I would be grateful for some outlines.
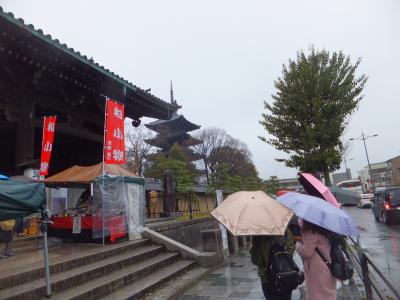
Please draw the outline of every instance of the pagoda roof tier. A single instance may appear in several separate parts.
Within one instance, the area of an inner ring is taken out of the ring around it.
[[[194,146],[199,144],[203,142],[193,137],[187,133],[183,132],[177,132],[179,133],[175,133],[166,135],[160,135],[160,134],[155,137],[154,138],[145,140],[145,142],[153,146],[160,148],[164,150],[169,150],[169,149],[174,143],[178,143],[180,145],[187,147]]]
[[[171,119],[162,120],[158,120],[145,125],[148,128],[158,133],[167,134],[173,132],[188,132],[199,129],[201,126],[195,124],[189,121],[182,115],[180,115],[176,113],[174,113],[171,118]]]

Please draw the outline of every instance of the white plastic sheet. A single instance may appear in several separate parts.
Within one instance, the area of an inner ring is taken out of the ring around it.
[[[140,238],[144,228],[143,229],[144,208],[142,204],[144,203],[144,199],[142,199],[144,196],[144,186],[132,183],[126,183],[127,187],[127,193],[128,197],[126,215],[127,213],[127,217],[129,228],[129,239],[131,240],[135,239]]]
[[[110,222],[114,217],[119,216],[119,221],[122,217],[126,224],[126,229],[129,239],[134,239],[139,238],[144,226],[144,185],[136,182],[131,182],[123,177],[117,176],[113,177],[107,175],[106,177],[97,179],[93,184],[93,205],[96,215],[101,217],[102,223],[93,226],[93,238],[98,239],[103,238],[107,239],[110,235]],[[119,224],[118,222],[113,224],[114,228]]]

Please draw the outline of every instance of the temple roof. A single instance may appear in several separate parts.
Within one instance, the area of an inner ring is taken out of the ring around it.
[[[60,80],[73,85],[87,93],[99,95],[104,94],[126,104],[126,117],[139,118],[143,116],[155,118],[169,118],[180,106],[175,103],[171,103],[164,101],[148,92],[140,88],[96,62],[92,59],[61,42],[48,34],[44,34],[41,29],[36,29],[32,24],[25,24],[24,20],[20,18],[16,19],[13,14],[4,12],[0,5],[0,26],[1,30],[0,51],[7,54],[10,61],[19,60],[20,67],[29,66],[38,66],[44,75],[52,75]]]
[[[166,134],[173,132],[188,132],[199,129],[201,126],[195,124],[189,121],[182,115],[180,115],[176,113],[174,113],[171,118],[172,119],[166,120],[157,120],[155,121],[145,125],[148,128],[154,131],[159,133]]]

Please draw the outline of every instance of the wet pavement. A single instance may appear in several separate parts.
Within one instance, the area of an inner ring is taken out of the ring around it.
[[[224,265],[211,272],[192,288],[187,291],[178,299],[183,300],[217,300],[230,299],[234,300],[253,299],[265,299],[262,292],[260,281],[257,274],[257,268],[251,263],[248,251],[243,251],[237,255],[231,257],[225,261]],[[361,299],[360,296],[353,285],[342,286],[338,291],[338,295],[337,299]],[[296,290],[292,292],[292,300],[305,299],[304,283]],[[301,258],[295,254],[295,262],[302,268]]]
[[[387,225],[381,222],[375,221],[371,209],[368,208],[362,209],[355,207],[344,207],[344,209],[352,218],[359,228],[361,237],[360,242],[363,249],[369,257],[392,283],[399,292],[400,290],[400,223]]]

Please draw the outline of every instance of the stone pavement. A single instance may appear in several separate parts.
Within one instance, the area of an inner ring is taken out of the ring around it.
[[[193,287],[185,292],[179,299],[182,300],[217,300],[230,299],[234,300],[253,299],[264,299],[259,278],[257,274],[257,268],[251,263],[248,251],[241,251],[239,254],[231,257],[225,261],[224,265],[216,269],[203,278],[203,279]],[[342,285],[338,291],[338,295],[337,299],[362,299],[352,283],[348,286]],[[294,291],[293,290],[292,300],[305,299],[305,289],[304,284]],[[301,269],[302,265],[300,258],[296,254],[295,259]]]

